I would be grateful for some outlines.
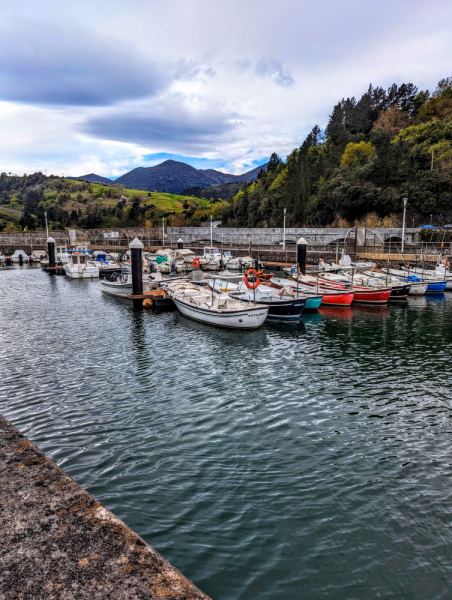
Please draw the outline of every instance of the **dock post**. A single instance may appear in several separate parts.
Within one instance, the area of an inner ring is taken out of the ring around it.
[[[19,256],[19,265],[22,266],[23,266],[23,257],[21,253]]]
[[[51,237],[50,236],[47,240],[48,246],[49,266],[50,267],[54,268],[56,266],[55,255],[55,240]]]
[[[302,273],[304,276],[306,273],[306,266],[307,246],[307,242],[302,236],[297,242],[297,271]]]
[[[177,248],[179,249],[183,249],[184,247],[184,243],[182,239],[183,238],[179,238],[177,241]]]
[[[129,248],[131,252],[132,283],[132,295],[143,295],[142,269],[143,271],[142,260],[142,250],[144,246],[142,242],[136,237],[129,245]]]

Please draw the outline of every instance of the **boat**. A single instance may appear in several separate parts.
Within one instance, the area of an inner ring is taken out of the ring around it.
[[[82,253],[72,252],[69,257],[68,261],[63,264],[64,271],[67,276],[73,279],[92,278],[99,278],[99,270],[97,266],[92,263],[87,255]]]
[[[351,281],[344,283],[339,275],[335,274],[326,274],[318,279],[322,289],[325,286],[330,289],[345,291],[350,291],[354,293],[353,302],[357,303],[376,304],[386,304],[388,301],[392,290],[389,288],[370,287],[362,285],[357,285]],[[316,278],[309,276],[304,276],[300,279],[305,283],[312,286],[316,285]],[[339,277],[339,281],[335,279]]]
[[[379,271],[364,271],[363,275],[382,281],[388,286],[409,285],[410,289],[409,288],[408,296],[424,296],[428,285],[429,284],[425,283],[412,281],[406,282],[397,277],[393,275]]]
[[[122,298],[126,298],[133,293],[132,273],[130,265],[126,263],[122,266],[121,270],[114,273],[109,280],[105,279],[101,280],[101,291],[109,295]],[[163,281],[175,281],[175,279],[164,279],[159,271],[145,276],[142,281],[143,285],[143,295],[148,295],[153,301],[153,306],[157,308],[172,306],[173,302],[168,295],[164,293],[161,286]],[[156,294],[151,292],[159,292]]]
[[[292,290],[292,292],[298,292],[302,294],[306,297],[306,302],[304,312],[317,310],[320,306],[324,296],[314,293],[310,288],[306,287],[296,286],[296,281],[282,278],[278,278],[273,276],[268,280],[271,285],[277,289],[288,288]]]
[[[47,254],[45,250],[35,250],[33,251],[32,251],[29,257],[30,264],[31,263],[38,263],[47,258]]]
[[[381,304],[385,301],[377,301],[376,298],[369,300],[372,296],[372,291],[376,291],[385,292],[391,290],[387,300],[406,300],[410,289],[410,284],[406,283],[397,282],[397,284],[389,284],[382,280],[360,273],[351,275],[348,271],[347,273],[325,273],[320,277],[321,281],[326,281],[335,285],[343,285],[344,289],[351,288],[355,291],[355,297],[353,301],[374,304],[376,303]]]
[[[218,248],[211,246],[204,248],[202,268],[204,270],[212,271],[216,271],[220,269],[224,265],[222,256],[220,251]]]
[[[268,306],[268,318],[280,320],[299,320],[305,307],[307,298],[303,294],[295,295],[290,288],[283,288],[279,289],[266,285],[260,285],[254,290],[247,288],[245,282],[241,281],[239,284],[235,284],[222,278],[216,278],[213,280],[209,280],[209,287],[213,287],[215,291],[227,293],[233,298],[249,303],[261,304]]]
[[[11,255],[10,259],[12,263],[27,262],[29,261],[29,256],[22,250],[16,250],[13,255]]]
[[[181,313],[186,316],[197,321],[221,327],[232,329],[256,329],[262,326],[267,317],[269,306],[243,302],[232,298],[227,294],[208,289],[187,281],[175,281],[170,283],[163,284],[163,288],[172,299]]]
[[[388,269],[382,269],[382,272],[399,277],[400,281],[405,281],[411,283],[415,282],[420,283],[426,283],[427,287],[425,291],[426,294],[435,293],[433,294],[444,293],[445,289],[446,289],[447,281],[440,279],[421,278],[416,275],[411,274],[411,269],[407,270],[395,269],[390,268]]]
[[[343,289],[337,288],[327,283],[321,283],[318,278],[310,276],[300,276],[297,282],[300,289],[306,288],[306,287],[319,294],[322,294],[322,304],[326,304],[334,306],[350,306],[355,297],[355,291],[351,289]]]
[[[113,260],[112,257],[104,252],[99,251],[95,251],[93,254],[92,264],[96,266],[99,270],[99,275],[110,275],[121,268],[121,265]]]

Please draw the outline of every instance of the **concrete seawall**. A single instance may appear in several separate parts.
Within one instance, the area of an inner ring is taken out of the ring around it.
[[[12,425],[0,415],[0,600],[23,598],[27,600],[55,599],[74,600],[103,599],[126,600],[138,599],[207,600],[208,596],[204,594],[135,533],[96,500],[29,441]]]

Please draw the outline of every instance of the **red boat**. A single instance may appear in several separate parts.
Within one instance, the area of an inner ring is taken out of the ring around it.
[[[362,286],[356,286],[350,287],[344,284],[320,278],[322,282],[322,284],[335,289],[344,290],[350,290],[354,292],[354,297],[353,301],[358,303],[377,304],[385,304],[387,303],[392,292],[392,288],[377,288]]]
[[[330,288],[326,286],[307,283],[305,285],[310,287],[313,291],[318,289],[318,294],[323,296],[321,304],[323,305],[336,306],[350,306],[354,298],[355,294],[353,290],[342,291],[338,289]]]
[[[271,282],[274,287],[281,289],[285,285],[289,285],[294,289],[298,287],[298,290],[302,293],[305,291],[311,294],[316,294],[323,296],[321,303],[322,305],[337,306],[345,307],[350,306],[353,300],[354,294],[353,290],[343,291],[327,285],[317,285],[315,279],[312,283],[304,280],[298,283],[294,280],[288,280],[272,277]]]

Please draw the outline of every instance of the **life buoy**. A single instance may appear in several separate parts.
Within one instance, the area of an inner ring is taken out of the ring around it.
[[[257,288],[260,282],[259,276],[257,272],[253,269],[249,269],[245,274],[244,278],[245,284],[248,288],[252,290]],[[249,283],[248,278],[253,274],[255,278],[254,283]]]
[[[195,268],[199,268],[199,267],[201,263],[200,264],[200,259],[196,257],[195,257],[192,262],[193,267]]]

